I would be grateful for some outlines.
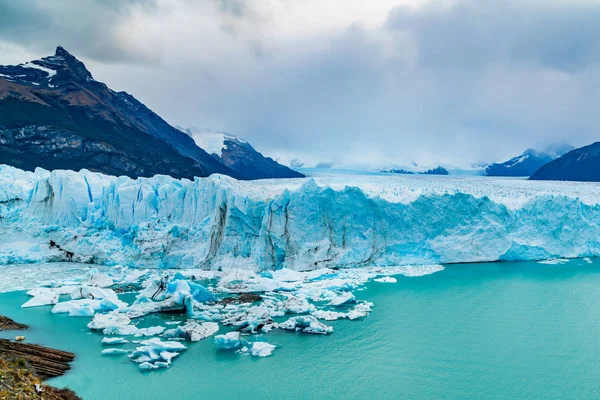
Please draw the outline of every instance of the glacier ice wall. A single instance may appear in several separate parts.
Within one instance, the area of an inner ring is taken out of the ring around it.
[[[218,175],[192,181],[160,176],[135,180],[89,172],[47,171],[26,172],[7,166],[0,166],[0,264],[57,261],[73,261],[160,268],[246,268],[260,270],[286,267],[298,270],[334,267],[388,266],[438,263],[541,259],[556,257],[600,256],[600,196],[600,188],[556,183],[536,183],[521,181],[486,181],[410,179],[394,180],[387,178],[353,182],[347,177],[344,182],[356,183],[363,188],[348,186],[324,179],[242,182]]]

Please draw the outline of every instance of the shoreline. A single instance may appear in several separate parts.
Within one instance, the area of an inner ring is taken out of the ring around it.
[[[82,399],[69,388],[58,388],[45,384],[45,380],[63,375],[71,368],[70,363],[75,359],[75,354],[64,351],[29,343],[23,343],[25,336],[16,336],[14,340],[0,338],[0,398],[5,399],[19,398],[25,399],[72,400]],[[16,322],[10,318],[0,315],[0,331],[13,331],[17,332],[29,329],[27,325]]]

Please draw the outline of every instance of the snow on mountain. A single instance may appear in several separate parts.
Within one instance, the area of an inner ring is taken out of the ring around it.
[[[303,177],[304,175],[280,164],[269,157],[265,157],[244,139],[222,131],[208,129],[192,128],[185,129],[178,126],[178,128],[193,138],[196,144],[225,165],[235,171],[243,179],[290,178]]]
[[[535,173],[539,168],[573,149],[572,146],[562,144],[548,147],[545,151],[539,151],[532,149],[527,149],[524,153],[505,162],[491,164],[485,168],[485,174],[489,176],[517,176],[528,177]]]
[[[219,175],[193,180],[178,180],[165,176],[133,179],[88,172],[56,171],[50,172],[39,169],[32,173],[6,166],[0,166],[0,264],[52,261],[79,261],[110,265],[120,264],[135,267],[227,269],[235,267],[258,270],[289,268],[296,270],[309,270],[327,267],[387,266],[505,260],[524,260],[566,257],[600,256],[600,186],[591,184],[523,181],[486,178],[443,178],[427,176],[345,176],[310,179],[286,179],[246,182]]]
[[[235,142],[241,145],[249,144],[246,141],[236,136],[221,131],[208,129],[197,129],[193,130],[189,129],[190,135],[194,140],[196,144],[210,154],[215,154],[221,158],[223,154],[223,151],[227,149],[227,142]]]

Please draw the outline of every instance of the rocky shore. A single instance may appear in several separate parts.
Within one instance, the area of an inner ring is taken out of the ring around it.
[[[35,399],[58,400],[71,400],[80,399],[75,393],[68,389],[58,389],[44,384],[43,380],[62,375],[70,369],[70,364],[76,356],[72,353],[41,346],[4,339],[0,339],[0,400],[11,399]],[[22,330],[27,329],[27,325],[18,323],[9,318],[0,315],[0,331],[13,330]],[[22,336],[16,338],[25,339]]]

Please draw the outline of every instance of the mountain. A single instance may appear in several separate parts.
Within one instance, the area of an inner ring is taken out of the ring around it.
[[[444,168],[440,166],[438,166],[438,167],[430,169],[421,173],[421,174],[430,175],[449,175],[449,171]]]
[[[412,171],[407,169],[401,168],[384,169],[379,172],[385,173],[402,174],[406,174],[410,175],[414,174],[429,175],[449,175],[449,171],[446,168],[439,166],[432,168],[421,171]]]
[[[177,178],[205,177],[213,173],[225,174],[238,178],[242,176],[213,157],[196,145],[194,140],[169,124],[128,93],[114,91],[104,84],[95,80],[83,64],[63,48],[58,46],[55,55],[15,66],[0,66],[0,163],[9,164],[29,171],[37,168],[78,170],[84,168],[113,175],[124,175],[132,177],[167,174]]]
[[[196,144],[205,150],[221,163],[235,171],[241,179],[253,180],[253,179],[276,178],[293,178],[304,177],[304,175],[278,163],[272,159],[264,156],[253,148],[247,141],[238,137],[225,132],[215,130],[194,128],[190,129],[185,129],[178,127],[192,137]]]
[[[596,142],[590,145],[573,150],[565,154],[561,157],[543,166],[530,177],[531,180],[554,180],[581,181],[600,182],[600,142]]]
[[[534,174],[539,168],[563,155],[574,148],[572,146],[563,144],[551,146],[544,151],[538,151],[530,148],[520,155],[502,163],[496,163],[488,165],[485,169],[485,175],[490,176],[501,176],[524,177],[528,177]]]

